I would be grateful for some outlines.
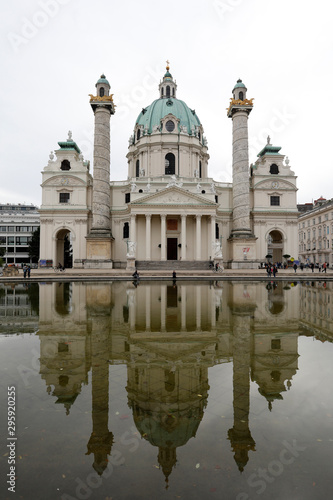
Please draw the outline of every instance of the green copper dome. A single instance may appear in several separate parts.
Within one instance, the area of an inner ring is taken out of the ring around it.
[[[154,126],[160,126],[160,122],[166,115],[171,114],[180,120],[179,126],[186,126],[188,134],[191,134],[191,129],[201,125],[200,121],[196,113],[187,106],[186,103],[176,98],[171,97],[169,98],[161,98],[156,100],[150,105],[142,110],[137,119],[136,123],[139,125],[143,125],[144,128],[147,128],[149,135],[152,131]]]
[[[102,74],[100,78],[97,82],[96,85],[99,84],[106,84],[110,86],[110,85],[104,74]]]
[[[238,79],[237,83],[235,85],[233,90],[237,88],[245,88],[246,90],[246,86],[244,84],[241,79]]]

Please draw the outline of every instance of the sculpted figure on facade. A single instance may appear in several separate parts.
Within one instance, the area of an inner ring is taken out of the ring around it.
[[[130,241],[128,241],[127,244],[127,257],[133,258],[134,257],[135,257],[136,246],[136,242]]]
[[[223,257],[222,253],[222,249],[221,244],[219,240],[216,240],[213,244],[213,253],[212,251],[214,258],[216,258],[221,259]]]

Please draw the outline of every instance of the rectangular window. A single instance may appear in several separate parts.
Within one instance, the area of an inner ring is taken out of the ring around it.
[[[7,230],[9,231],[7,232],[14,232],[14,226],[8,226]]]
[[[6,237],[4,236],[0,236],[0,245],[5,245],[6,243]]]
[[[130,203],[130,193],[125,193],[125,203]]]
[[[16,245],[27,245],[30,238],[26,237],[16,237]]]
[[[18,246],[20,247],[16,247],[16,252],[19,253],[28,253],[29,249],[28,247]]]
[[[16,239],[12,236],[8,237],[8,244],[10,245],[14,245],[14,239]]]
[[[7,227],[5,226],[0,226],[0,232],[6,232],[7,231]]]
[[[16,226],[16,232],[27,232],[29,231],[29,227],[27,226]]]
[[[271,196],[270,199],[270,205],[273,206],[280,206],[280,196]]]
[[[281,349],[281,340],[279,339],[272,339],[271,342],[271,349],[272,349],[276,350]]]
[[[69,203],[70,197],[70,193],[60,193],[59,196],[59,203]]]

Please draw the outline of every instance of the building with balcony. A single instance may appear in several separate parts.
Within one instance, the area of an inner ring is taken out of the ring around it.
[[[331,267],[333,263],[333,253],[332,249],[333,239],[333,199],[327,200],[322,197],[314,201],[313,209],[300,214],[299,217],[299,227],[298,231],[299,243],[299,260],[306,265],[312,263],[321,265],[326,262]]]
[[[17,204],[0,204],[0,248],[5,249],[5,253],[2,258],[5,264],[17,264],[19,265],[24,263],[31,264],[33,263],[29,255],[29,250],[28,246],[33,232],[39,228],[40,224],[40,218],[37,206],[32,205]]]

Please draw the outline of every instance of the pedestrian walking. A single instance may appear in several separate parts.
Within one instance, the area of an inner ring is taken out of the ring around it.
[[[295,272],[295,274],[297,270],[297,266],[296,262],[293,266]]]

